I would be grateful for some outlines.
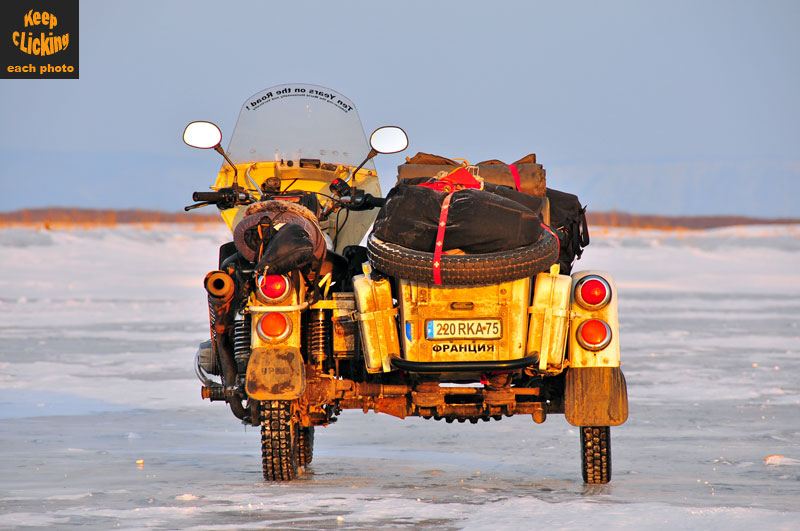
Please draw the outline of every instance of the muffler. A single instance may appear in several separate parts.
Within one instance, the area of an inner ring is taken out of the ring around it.
[[[204,287],[208,293],[209,313],[212,340],[221,365],[223,382],[225,387],[231,388],[237,385],[238,377],[238,371],[232,348],[226,334],[231,314],[231,305],[236,289],[235,282],[229,274],[223,271],[216,270],[208,273],[204,280]],[[237,397],[226,397],[225,398],[235,416],[243,421],[247,416],[247,411]]]
[[[210,296],[223,302],[229,302],[233,297],[235,290],[235,284],[233,279],[227,272],[216,270],[208,273],[204,280],[204,286]]]

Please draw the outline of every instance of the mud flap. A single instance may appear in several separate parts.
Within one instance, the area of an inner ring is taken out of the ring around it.
[[[625,378],[619,367],[588,367],[586,368],[571,368],[566,371],[565,404],[565,417],[570,424],[576,426],[616,426],[626,422],[628,414],[627,388]]]
[[[299,398],[305,390],[306,383],[304,362],[299,349],[290,347],[277,348],[254,349],[249,361],[247,370],[246,389],[248,395],[252,398],[258,400],[289,400]]]

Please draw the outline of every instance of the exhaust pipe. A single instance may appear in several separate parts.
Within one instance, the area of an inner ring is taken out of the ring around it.
[[[231,305],[236,289],[235,282],[229,274],[223,271],[216,270],[208,273],[204,280],[204,287],[208,293],[209,311],[209,316],[211,328],[211,335],[214,342],[215,350],[219,356],[222,372],[223,381],[226,387],[231,387],[236,385],[238,381],[238,372],[232,349],[226,334],[231,312]],[[241,420],[245,420],[248,415],[239,398],[234,396],[225,398],[235,416]]]
[[[232,277],[227,273],[219,270],[209,272],[204,279],[204,286],[208,294],[209,311],[209,315],[211,327],[212,337],[226,332],[231,308],[231,304],[235,291],[235,283]]]
[[[204,280],[204,286],[211,297],[222,302],[229,302],[233,297],[235,290],[235,284],[233,279],[228,273],[218,270],[208,272]]]

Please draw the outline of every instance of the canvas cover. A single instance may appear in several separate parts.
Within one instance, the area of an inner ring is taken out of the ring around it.
[[[539,213],[542,199],[522,194],[509,188],[492,185],[485,190],[465,189],[454,192],[451,199],[443,243],[443,251],[458,249],[468,253],[483,253],[503,251],[530,245],[538,241],[543,229]],[[417,185],[429,179],[423,178],[400,181],[387,195],[385,204],[379,213],[372,232],[381,240],[424,252],[434,252],[442,204],[447,193]],[[528,206],[511,198],[522,199]]]

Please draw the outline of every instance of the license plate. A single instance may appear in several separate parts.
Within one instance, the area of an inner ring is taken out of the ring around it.
[[[500,319],[455,319],[453,320],[430,320],[426,322],[426,330],[425,337],[429,340],[462,339],[498,339],[502,338],[502,328]]]

